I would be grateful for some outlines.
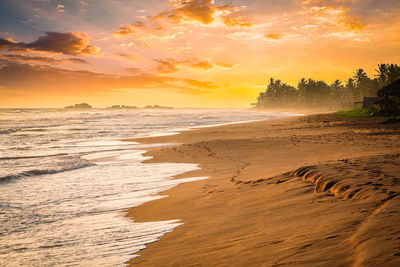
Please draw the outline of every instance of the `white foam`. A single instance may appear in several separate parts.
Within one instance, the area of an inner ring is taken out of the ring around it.
[[[288,115],[234,110],[164,110],[106,111],[76,112],[32,110],[21,113],[11,113],[0,118],[0,129],[18,128],[22,130],[12,134],[3,134],[0,139],[1,157],[0,177],[13,173],[23,173],[32,170],[66,170],[62,172],[57,172],[19,179],[13,182],[0,184],[0,224],[2,228],[0,239],[0,261],[7,266],[95,266],[121,266],[136,252],[181,224],[180,218],[171,221],[140,223],[133,223],[131,219],[124,217],[123,210],[154,200],[162,198],[158,193],[184,182],[190,182],[208,178],[200,177],[171,180],[173,176],[200,168],[195,164],[159,163],[143,164],[142,161],[150,158],[142,156],[145,148],[175,145],[177,144],[139,144],[135,142],[109,141],[137,137],[170,135],[192,128],[264,119]],[[84,161],[89,161],[85,169],[66,168],[70,166],[77,166]],[[46,129],[42,131],[28,131],[23,129]]]

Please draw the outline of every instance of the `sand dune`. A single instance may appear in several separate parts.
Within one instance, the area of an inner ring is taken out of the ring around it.
[[[138,221],[148,221],[172,219],[182,219],[184,224],[140,252],[141,256],[130,261],[130,265],[157,266],[364,266],[400,266],[400,176],[400,124],[381,124],[379,120],[343,118],[332,115],[314,115],[304,117],[266,121],[193,130],[179,135],[138,140],[146,143],[163,142],[184,143],[178,146],[151,149],[148,154],[155,157],[147,162],[178,162],[199,163],[202,169],[175,177],[209,176],[210,179],[180,185],[166,192],[169,197],[147,203],[127,212]]]

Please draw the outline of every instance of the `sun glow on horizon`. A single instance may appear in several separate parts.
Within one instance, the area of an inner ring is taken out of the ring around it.
[[[378,63],[400,63],[400,33],[400,2],[392,2],[351,0],[263,1],[193,0],[105,1],[74,0],[68,1],[16,1],[7,0],[0,3],[0,8],[10,15],[0,17],[0,107],[61,107],[75,103],[87,102],[97,107],[106,107],[115,104],[141,106],[157,104],[178,107],[249,107],[257,98],[259,92],[265,90],[268,79],[272,76],[294,86],[302,77],[323,80],[330,83],[337,79],[344,80],[352,76],[355,69],[362,67],[372,77]]]

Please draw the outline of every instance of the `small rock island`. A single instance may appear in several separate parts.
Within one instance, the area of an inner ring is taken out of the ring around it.
[[[151,106],[153,105],[151,105],[147,105],[149,106],[145,106],[144,109],[173,109],[173,107],[164,106],[156,105]]]
[[[72,106],[67,106],[63,108],[67,109],[90,109],[93,107],[87,103],[82,103],[80,104],[76,104]]]
[[[118,105],[114,105],[110,107],[107,107],[107,109],[136,109],[139,107],[133,106]]]

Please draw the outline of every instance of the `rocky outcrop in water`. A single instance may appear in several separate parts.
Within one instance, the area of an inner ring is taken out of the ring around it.
[[[65,109],[91,109],[92,107],[92,106],[86,103],[82,103],[80,104],[76,104],[72,106],[66,106]]]

